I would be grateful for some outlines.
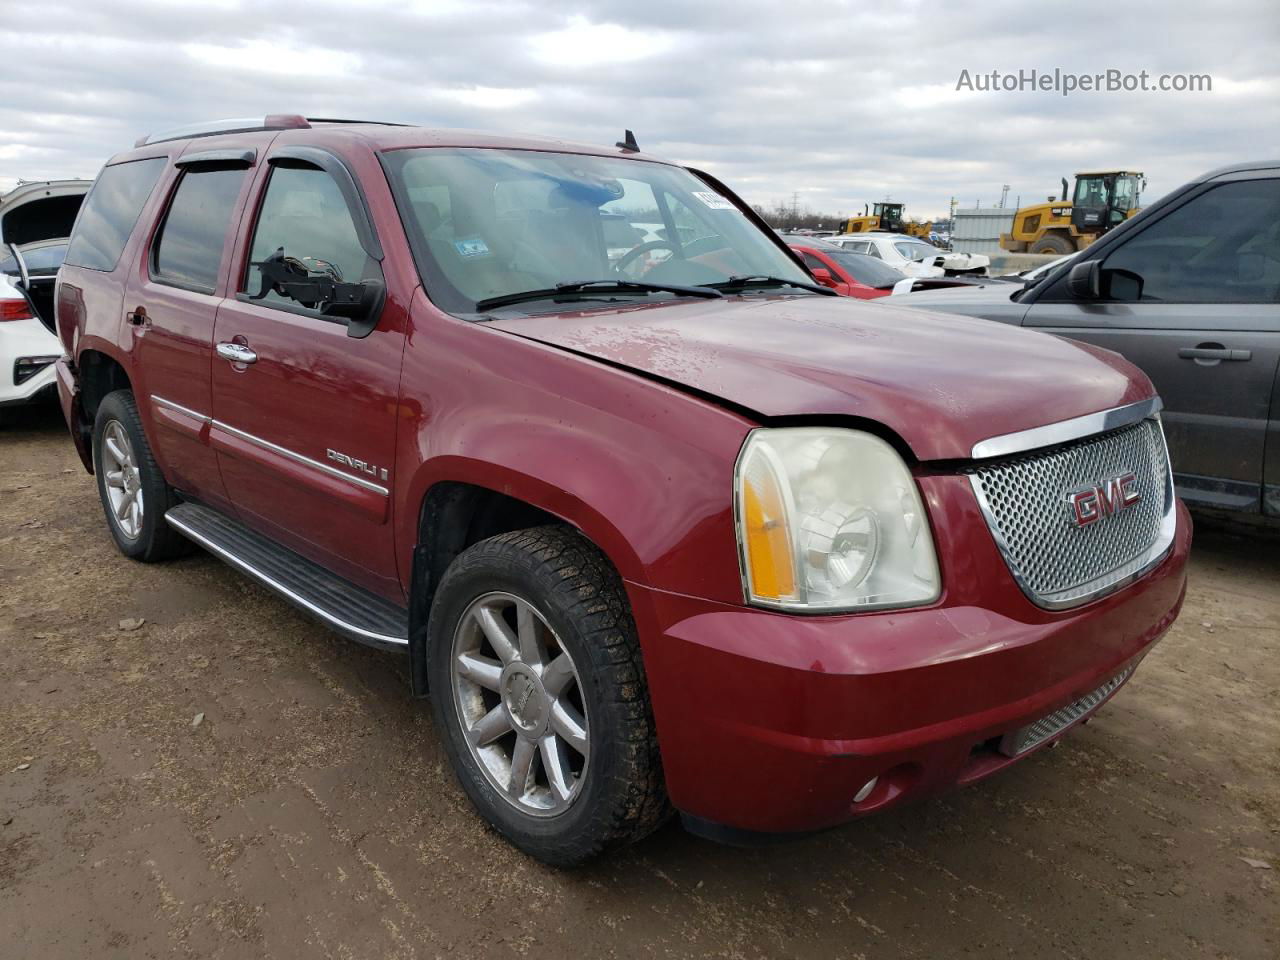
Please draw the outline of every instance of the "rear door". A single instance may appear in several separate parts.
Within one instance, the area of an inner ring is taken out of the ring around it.
[[[1115,350],[1145,370],[1165,403],[1164,421],[1180,495],[1200,505],[1255,512],[1260,509],[1269,411],[1280,355],[1280,180],[1254,174],[1208,183],[1170,211],[1103,253],[1104,299],[1090,302],[1071,299],[1061,280],[1028,310],[1024,324]]]
[[[279,250],[311,274],[345,281],[382,280],[381,250],[362,196],[348,168],[333,154],[305,146],[277,150],[257,179],[252,215],[247,215],[234,257],[233,290],[219,309],[214,337],[212,438],[227,491],[240,517],[250,526],[362,586],[396,601],[403,598],[395,562],[389,493],[394,466],[395,428],[404,327],[398,312],[384,309],[378,326],[355,337],[347,323],[264,286],[260,263]]]
[[[180,157],[163,185],[167,201],[144,250],[132,268],[124,302],[127,337],[131,337],[137,375],[138,403],[148,407],[153,428],[151,442],[170,482],[184,492],[225,509],[227,501],[213,450],[208,443],[208,425],[212,404],[210,380],[214,318],[226,285],[223,265],[230,248],[231,226],[238,220],[256,159],[255,148],[202,147]]]

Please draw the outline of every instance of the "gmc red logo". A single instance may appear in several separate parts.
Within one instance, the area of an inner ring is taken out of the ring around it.
[[[1141,501],[1141,494],[1135,489],[1137,477],[1132,472],[1107,479],[1095,485],[1069,492],[1066,496],[1072,522],[1082,528],[1130,507]]]

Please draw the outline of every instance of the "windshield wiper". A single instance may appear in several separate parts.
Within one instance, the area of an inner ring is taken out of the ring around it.
[[[765,275],[751,275],[747,276],[731,276],[727,280],[710,283],[705,285],[720,291],[727,291],[780,286],[789,286],[828,296],[838,296],[836,291],[820,285]]]
[[[476,302],[475,309],[480,312],[529,301],[554,298],[566,295],[597,293],[637,293],[666,292],[686,296],[705,298],[720,298],[723,294],[709,286],[690,286],[604,278],[597,280],[574,281],[557,283],[554,287],[515,292],[482,299]]]

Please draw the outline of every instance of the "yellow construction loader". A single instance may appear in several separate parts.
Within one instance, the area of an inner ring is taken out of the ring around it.
[[[1061,201],[1049,196],[1047,203],[1018,208],[1010,233],[1001,234],[1000,246],[1007,251],[1066,255],[1082,249],[1104,233],[1138,212],[1141,190],[1146,184],[1144,173],[1120,170],[1076,173],[1073,199],[1068,202],[1068,181],[1063,179]]]
[[[840,232],[844,234],[863,233],[877,230],[907,234],[927,240],[931,234],[932,222],[904,221],[903,216],[904,204],[887,202],[874,203],[870,211],[864,204],[864,215],[852,217],[845,221]]]

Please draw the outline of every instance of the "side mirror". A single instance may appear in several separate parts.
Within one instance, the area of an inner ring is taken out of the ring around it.
[[[321,314],[346,320],[348,336],[354,338],[365,338],[374,329],[385,298],[385,286],[381,280],[371,279],[355,283],[335,283],[333,291],[334,296],[321,307]]]
[[[1143,278],[1135,272],[1123,269],[1108,269],[1102,271],[1102,285],[1108,299],[1116,301],[1135,302],[1141,301],[1144,283]]]
[[[822,285],[832,287],[836,286],[837,282],[829,270],[824,268],[812,268],[811,272],[818,283]]]
[[[1095,300],[1101,298],[1101,269],[1099,261],[1086,261],[1072,266],[1067,278],[1067,288],[1074,298],[1084,300]]]

